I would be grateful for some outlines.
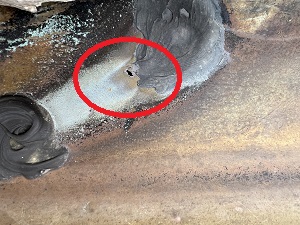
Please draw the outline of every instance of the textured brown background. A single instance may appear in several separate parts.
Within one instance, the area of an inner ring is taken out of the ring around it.
[[[265,7],[273,12],[274,1],[226,1],[229,10],[233,9],[231,16],[234,31],[247,39],[240,39],[231,34],[227,34],[227,47],[231,54],[231,62],[197,91],[187,93],[160,114],[136,121],[127,133],[120,128],[96,136],[70,145],[71,159],[65,167],[51,173],[40,179],[31,181],[20,178],[0,183],[0,224],[299,224],[300,220],[300,88],[300,60],[299,17],[294,17],[299,11],[297,1],[275,1],[280,5],[297,5],[285,11],[279,11],[262,22],[260,26],[254,23],[247,24],[246,20],[257,17],[256,11]],[[292,15],[292,25],[286,21]],[[277,20],[279,15],[286,19]]]

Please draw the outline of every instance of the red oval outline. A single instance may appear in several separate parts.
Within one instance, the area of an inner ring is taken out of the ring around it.
[[[163,109],[175,99],[180,90],[182,83],[182,70],[180,65],[175,56],[164,47],[155,42],[146,39],[134,37],[118,37],[120,38],[115,38],[104,41],[97,44],[88,49],[78,60],[74,68],[73,75],[73,81],[75,89],[80,98],[90,107],[99,112],[106,115],[115,117],[120,118],[134,118],[147,116],[151,114],[155,113]],[[142,111],[130,113],[126,113],[118,112],[106,109],[99,106],[91,101],[83,92],[80,87],[79,80],[79,75],[80,69],[85,60],[93,53],[98,50],[104,47],[114,44],[121,43],[125,42],[134,42],[139,44],[143,44],[149,46],[158,50],[165,54],[170,60],[173,64],[175,68],[177,79],[175,87],[171,95],[166,98],[163,102],[152,108]]]

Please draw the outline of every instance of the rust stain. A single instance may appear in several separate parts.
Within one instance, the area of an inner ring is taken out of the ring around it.
[[[228,8],[230,9],[234,8],[234,12],[231,13],[233,13],[232,20],[233,23],[236,28],[241,29],[245,32],[254,33],[259,29],[268,21],[274,17],[279,10],[275,5],[269,2],[269,4],[257,2],[258,1],[236,1],[232,0],[234,1],[226,1]]]
[[[230,17],[232,24],[232,29],[238,34],[242,36],[255,38],[272,39],[295,39],[299,38],[299,28],[300,24],[299,13],[300,5],[298,0],[286,1],[280,0],[274,1],[270,0],[264,1],[249,1],[227,0],[223,0],[228,9],[230,13]]]
[[[0,22],[1,23],[3,23],[8,21],[13,18],[14,13],[16,10],[16,9],[9,7],[4,6],[0,6]],[[0,24],[0,29],[2,25]]]
[[[41,69],[40,63],[44,64],[47,60],[49,56],[49,44],[46,42],[41,42],[37,45],[31,46],[27,46],[23,48],[19,48],[13,53],[11,57],[7,58],[4,62],[0,62],[1,71],[0,72],[1,85],[0,94],[2,95],[6,93],[26,92],[25,87],[31,85],[41,85],[41,83],[37,84],[34,80],[35,77],[39,76],[39,72]]]

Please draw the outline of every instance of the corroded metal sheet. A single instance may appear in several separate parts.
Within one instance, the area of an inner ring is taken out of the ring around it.
[[[99,124],[86,124],[87,129],[78,135],[72,131],[63,140],[70,150],[71,158],[65,167],[40,179],[31,181],[21,178],[0,184],[1,190],[0,194],[1,200],[0,213],[3,223],[24,224],[185,224],[299,224],[300,203],[299,196],[300,179],[299,170],[300,148],[300,74],[300,39],[288,33],[284,39],[275,38],[271,35],[263,39],[259,36],[236,36],[234,32],[226,31],[226,48],[231,57],[230,63],[200,87],[184,90],[168,108],[155,115],[133,121],[125,120],[107,120]],[[236,12],[242,6],[238,4],[233,6]],[[239,29],[232,20],[233,31]],[[247,30],[239,30],[247,34]]]

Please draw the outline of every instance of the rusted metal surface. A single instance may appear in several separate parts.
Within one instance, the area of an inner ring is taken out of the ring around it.
[[[53,90],[65,84],[72,75],[72,71],[79,56],[90,47],[102,40],[108,39],[112,37],[127,35],[132,25],[133,16],[132,13],[132,3],[127,1],[120,1],[116,2],[104,1],[104,4],[90,2],[88,3],[74,3],[52,4],[45,6],[44,10],[38,14],[33,14],[7,7],[0,8],[4,15],[1,19],[0,30],[1,28],[0,55],[0,77],[2,84],[0,95],[17,92],[29,94],[36,98],[43,96]],[[115,17],[116,10],[121,16]],[[113,23],[115,26],[108,26],[108,23]],[[73,15],[75,11],[77,15]]]
[[[227,33],[226,45],[231,54],[231,62],[201,87],[183,92],[173,104],[160,113],[133,122],[129,129],[124,130],[125,121],[121,120],[108,125],[109,129],[91,130],[93,135],[77,141],[65,140],[70,149],[71,158],[68,164],[59,171],[55,171],[40,179],[31,181],[20,178],[0,184],[0,208],[1,224],[299,224],[300,218],[300,170],[299,166],[300,152],[300,73],[300,40],[292,33],[287,33],[284,39],[269,35],[270,39],[254,36],[245,40],[231,33]],[[241,29],[233,21],[233,30]]]
[[[243,36],[252,37],[263,39],[298,39],[300,34],[300,28],[299,30],[300,22],[300,2],[297,0],[291,0],[287,1],[281,0],[250,1],[244,0],[223,0],[230,14],[230,18],[233,26],[232,27],[238,34]]]

